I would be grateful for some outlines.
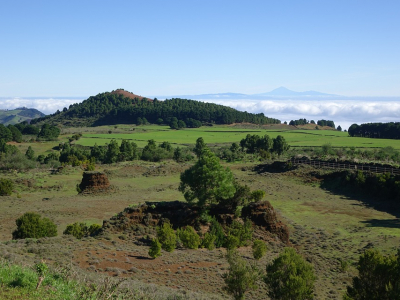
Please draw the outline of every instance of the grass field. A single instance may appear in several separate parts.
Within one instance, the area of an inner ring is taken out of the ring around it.
[[[176,145],[193,145],[198,137],[202,137],[208,144],[230,144],[234,142],[238,143],[248,134],[269,135],[272,139],[279,135],[283,135],[291,147],[317,147],[329,143],[334,147],[379,148],[390,146],[400,150],[400,141],[396,140],[382,139],[376,139],[353,137],[349,137],[347,132],[342,132],[331,130],[278,130],[270,129],[266,130],[257,128],[253,129],[242,129],[237,127],[225,126],[217,126],[180,130],[172,130],[167,126],[148,125],[150,126],[141,126],[133,131],[125,132],[118,127],[119,131],[110,127],[111,133],[90,133],[83,132],[83,137],[75,143],[85,146],[92,146],[96,143],[103,146],[113,138],[119,140],[125,139],[133,141],[140,147],[144,147],[149,139],[153,139],[157,142],[167,141]]]

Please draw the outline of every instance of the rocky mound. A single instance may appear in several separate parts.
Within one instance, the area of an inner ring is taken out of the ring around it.
[[[86,194],[91,193],[106,192],[110,190],[110,183],[105,173],[99,172],[91,171],[89,172],[84,172],[83,175],[82,180],[79,186],[80,192]]]
[[[259,202],[251,203],[247,206],[242,209],[242,217],[250,219],[255,225],[265,228],[265,230],[277,235],[280,240],[287,244],[289,243],[289,232],[288,228],[285,224],[278,220],[277,216],[274,209],[271,204],[267,201],[261,201]]]
[[[175,229],[189,225],[199,228],[208,229],[208,226],[201,222],[200,217],[200,209],[185,202],[173,201],[175,202],[147,202],[137,207],[128,207],[122,212],[108,220],[103,221],[103,229],[115,232],[121,232],[128,231],[132,228],[136,228],[136,226],[154,226],[161,225],[167,218]],[[248,205],[242,209],[242,219],[250,219],[257,228],[276,236],[285,244],[289,244],[289,232],[287,226],[279,220],[271,204],[267,201],[261,201]],[[209,212],[210,215],[215,217],[222,225],[230,225],[235,219],[235,215],[227,209],[216,206],[211,206]]]

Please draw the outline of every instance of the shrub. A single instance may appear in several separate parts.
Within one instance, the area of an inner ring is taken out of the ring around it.
[[[172,252],[174,251],[176,247],[177,239],[176,235],[170,223],[166,222],[162,225],[162,226],[157,228],[157,236],[159,241],[162,245],[162,249],[163,249],[168,252]]]
[[[252,224],[250,220],[246,220],[243,225],[241,222],[237,221],[233,221],[233,222],[230,227],[227,228],[228,234],[229,235],[236,237],[238,241],[238,246],[247,246],[252,238],[252,232],[253,234],[252,228]]]
[[[215,246],[218,248],[223,247],[223,246],[225,242],[225,236],[223,228],[219,222],[214,218],[213,218],[211,222],[210,228],[209,233],[210,231],[210,234],[215,236]]]
[[[72,235],[77,238],[80,239],[84,237],[95,235],[101,228],[101,226],[97,224],[93,224],[89,226],[88,225],[84,223],[79,223],[78,222],[71,224],[67,225],[66,229],[64,230],[63,234],[70,235]]]
[[[239,239],[236,236],[228,234],[225,238],[224,246],[229,250],[232,250],[238,247],[239,247],[240,243]]]
[[[3,178],[1,178],[0,181],[0,196],[8,196],[12,194],[12,193],[13,187],[14,189],[13,182],[11,180]]]
[[[13,239],[37,238],[46,237],[50,237],[57,236],[57,227],[51,220],[47,218],[43,218],[38,214],[32,212],[28,212],[16,220],[17,229],[13,233]]]
[[[261,259],[266,253],[267,249],[266,243],[260,240],[255,240],[252,247],[253,253],[254,258],[257,260]]]
[[[207,248],[205,249],[211,250],[215,249],[215,244],[216,236],[213,234],[209,232],[206,232],[202,241],[202,247]]]
[[[223,275],[224,280],[226,285],[225,289],[231,294],[232,294],[235,300],[241,300],[245,298],[245,293],[250,289],[254,290],[258,287],[256,283],[259,277],[259,273],[254,265],[249,265],[246,261],[242,259],[236,251],[228,251],[227,258],[229,265],[229,271]]]
[[[268,288],[268,296],[273,299],[293,299],[304,300],[313,298],[314,286],[315,278],[312,265],[307,262],[298,254],[297,254],[293,248],[285,248],[284,252],[279,255],[271,264],[266,267],[267,274],[264,280]]]
[[[148,253],[150,257],[152,257],[154,259],[160,256],[161,256],[161,244],[158,239],[153,239]]]
[[[200,237],[199,236],[192,226],[186,226],[185,228],[179,231],[179,238],[182,242],[184,247],[191,249],[197,249],[201,243]]]
[[[63,234],[70,235],[72,235],[77,238],[80,239],[86,235],[87,233],[87,228],[86,224],[77,222],[72,224],[67,225],[66,229],[64,230]]]

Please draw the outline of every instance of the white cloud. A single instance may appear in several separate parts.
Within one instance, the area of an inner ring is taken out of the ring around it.
[[[46,114],[50,114],[56,112],[57,110],[61,110],[65,107],[69,108],[69,105],[82,102],[85,99],[77,98],[0,98],[0,109],[14,109],[20,107],[34,108]]]
[[[398,101],[358,100],[270,100],[266,101],[262,100],[218,100],[203,100],[206,102],[211,102],[232,107],[242,111],[246,111],[254,113],[258,113],[263,112],[266,116],[279,119],[283,122],[301,118],[305,118],[309,120],[315,120],[326,119],[334,121],[336,125],[340,125],[344,128],[348,128],[352,123],[387,122],[396,122],[400,121],[400,104]]]

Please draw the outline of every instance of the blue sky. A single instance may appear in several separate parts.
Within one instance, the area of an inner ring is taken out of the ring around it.
[[[165,95],[234,92],[251,94],[266,92],[281,86],[298,91],[312,90],[349,96],[400,96],[400,1],[335,0],[319,1],[182,1],[73,1],[10,1],[0,0],[0,42],[0,97],[85,97],[120,87],[140,95]]]

